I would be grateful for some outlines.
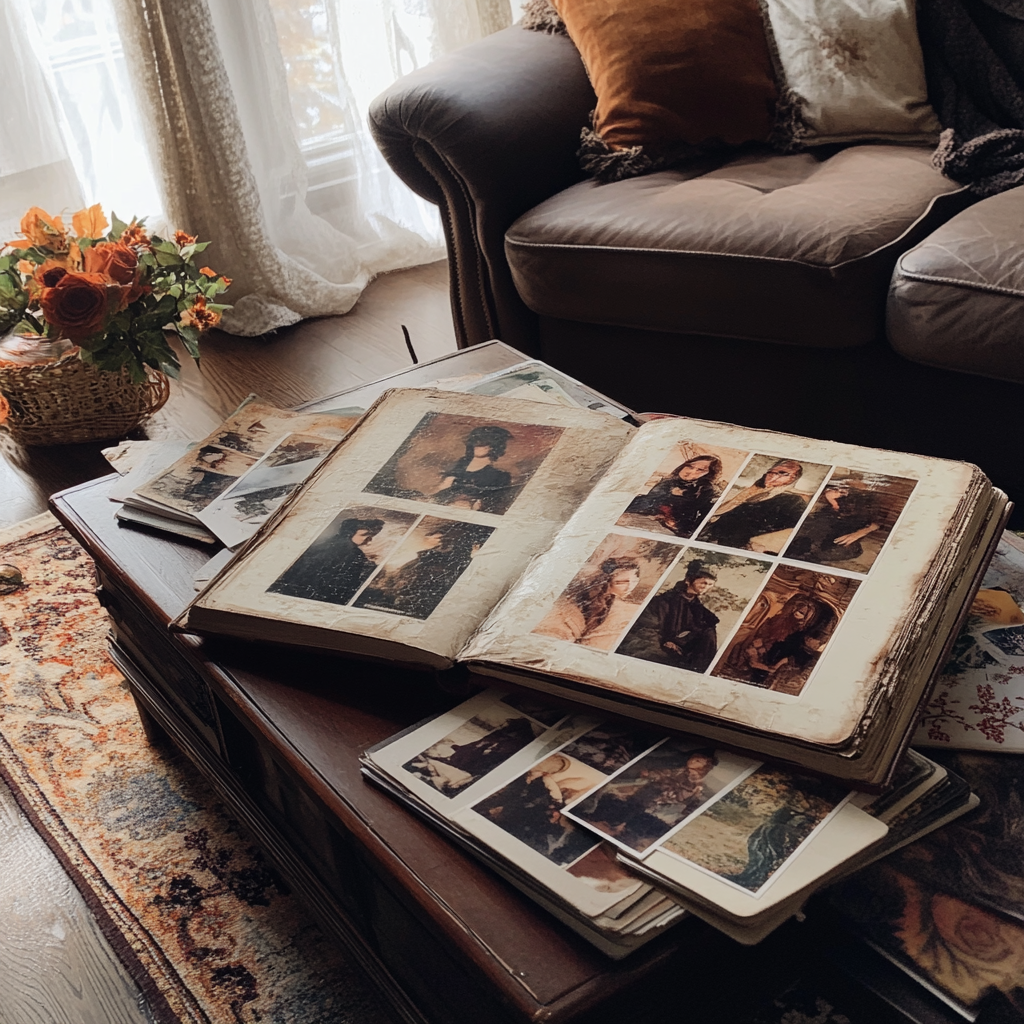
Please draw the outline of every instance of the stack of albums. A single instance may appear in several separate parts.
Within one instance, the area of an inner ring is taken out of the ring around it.
[[[755,944],[799,910],[813,892],[935,829],[977,805],[965,781],[915,751],[902,760],[892,786],[876,797],[852,792],[832,782],[788,772],[715,747],[699,737],[672,735],[576,713],[522,694],[488,689],[447,713],[415,726],[366,752],[362,760],[364,774],[611,956],[620,957],[655,937],[689,911],[744,944]]]
[[[972,465],[682,418],[653,420],[637,428],[604,412],[499,396],[398,388],[385,394],[176,621],[176,629],[318,648],[437,672],[465,665],[469,671],[734,747],[863,788],[886,786],[914,726],[918,709],[971,602],[1009,514],[1006,496]]]

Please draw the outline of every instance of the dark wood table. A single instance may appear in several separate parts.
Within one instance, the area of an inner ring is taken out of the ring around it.
[[[793,921],[755,949],[744,949],[692,917],[623,961],[613,962],[361,778],[357,758],[365,748],[464,698],[438,689],[432,677],[380,665],[169,633],[166,627],[193,595],[193,575],[210,556],[210,548],[118,524],[107,493],[115,475],[60,492],[51,499],[53,511],[96,559],[102,601],[112,616],[112,653],[129,681],[150,739],[178,745],[257,838],[275,864],[333,937],[342,942],[389,998],[399,1020],[436,1022],[617,1021],[738,1024],[750,1019],[755,1006],[819,957],[818,938],[812,930]],[[518,359],[514,350],[484,346],[475,365],[459,353],[456,373]],[[380,384],[345,394],[339,404],[363,404]],[[444,376],[436,364],[417,368],[401,378]],[[879,1000],[871,1024],[892,1019]]]

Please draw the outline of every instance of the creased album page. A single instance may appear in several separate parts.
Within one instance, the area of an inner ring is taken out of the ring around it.
[[[958,543],[978,502],[980,472],[965,464],[692,420],[665,419],[643,425],[554,543],[485,622],[460,657],[485,673],[504,665],[524,670],[536,686],[548,675],[586,685],[588,694],[630,695],[738,726],[820,745],[842,745],[855,731],[868,708],[895,676],[889,659],[927,619],[928,601],[944,593]]]
[[[387,393],[224,573],[217,577],[189,612],[189,626],[217,620],[217,628],[232,632],[239,617],[256,621],[268,639],[288,640],[287,629],[299,628],[389,643],[392,656],[401,646],[425,653],[427,664],[454,658],[483,618],[522,573],[532,555],[547,548],[558,529],[572,515],[635,428],[589,409],[407,388]]]

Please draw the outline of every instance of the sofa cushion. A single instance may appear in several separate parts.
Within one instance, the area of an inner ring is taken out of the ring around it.
[[[881,335],[886,285],[897,256],[969,202],[961,188],[931,168],[929,148],[864,145],[839,150],[782,155],[761,149],[704,172],[674,170],[600,186],[583,181],[522,215],[506,232],[506,252],[517,288],[528,307],[545,316],[613,325],[829,347],[859,345]]]
[[[893,273],[887,312],[887,330],[894,349],[915,362],[1012,381],[1024,382],[1024,185],[984,200],[949,221],[900,258]]]

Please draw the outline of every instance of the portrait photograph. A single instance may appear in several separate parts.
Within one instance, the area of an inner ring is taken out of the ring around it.
[[[916,484],[916,480],[836,467],[821,494],[783,552],[787,558],[865,573],[869,571],[891,533]]]
[[[535,633],[601,650],[612,650],[681,548],[675,544],[620,534],[609,534],[602,542],[558,598],[548,613],[534,629]]]
[[[501,422],[476,417],[428,412],[365,488],[367,492],[501,515],[507,511],[559,440],[563,431],[562,427]]]
[[[487,708],[443,738],[402,765],[403,769],[432,786],[444,795],[451,796],[478,781],[525,747],[546,729],[543,725],[527,718],[500,704]]]
[[[514,781],[474,805],[473,810],[560,867],[572,864],[600,842],[599,838],[570,821],[561,813],[564,806],[606,779],[601,772],[560,751],[550,755]]]
[[[762,767],[740,782],[719,800],[705,809],[667,839],[661,848],[756,895],[776,874],[850,793],[834,783]]]
[[[707,740],[672,738],[656,747],[567,811],[568,816],[607,836],[613,842],[637,853],[645,851],[752,769],[757,762],[716,749]]]
[[[800,694],[859,586],[860,580],[792,566],[778,565],[713,670],[713,675],[792,695]]]
[[[414,514],[369,506],[356,506],[342,510],[287,570],[268,588],[266,592],[339,605],[347,605],[404,537],[418,517]]]
[[[831,466],[759,454],[755,454],[695,536],[701,541],[768,554],[777,554],[782,551],[799,521],[807,510],[809,502],[830,470]]]
[[[689,441],[680,441],[656,469],[642,491],[631,501],[616,524],[629,528],[665,533],[684,538],[690,538],[721,496],[728,483],[740,468],[749,452]]]
[[[192,450],[167,471],[139,489],[138,493],[193,516],[205,508],[226,490],[256,462],[257,458],[228,448],[210,444],[203,444]]]
[[[429,616],[469,567],[473,559],[493,532],[493,527],[429,516],[425,516],[385,561],[380,571],[354,602],[356,606],[424,619]]]
[[[764,581],[772,566],[769,561],[713,550],[687,548],[615,650],[617,654],[671,666],[683,670],[702,673],[709,668],[721,644],[730,633]]]

